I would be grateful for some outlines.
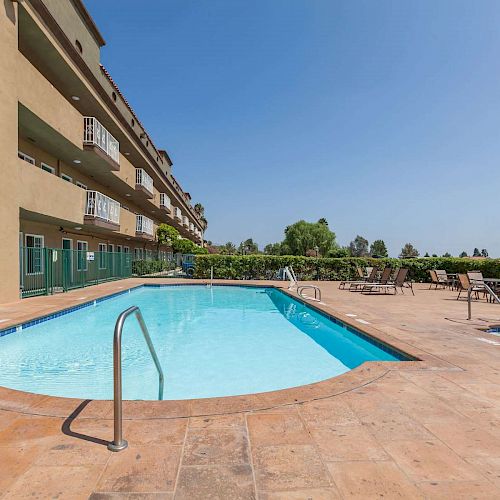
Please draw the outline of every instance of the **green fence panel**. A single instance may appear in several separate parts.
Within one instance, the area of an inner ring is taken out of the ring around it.
[[[120,252],[95,252],[79,250],[23,247],[20,250],[20,286],[22,298],[40,295],[45,295],[62,292],[95,284],[102,282],[130,277],[132,273],[132,258],[130,253]]]

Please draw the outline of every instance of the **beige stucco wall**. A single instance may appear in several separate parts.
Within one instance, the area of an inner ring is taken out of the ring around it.
[[[18,99],[22,104],[55,130],[81,149],[83,146],[83,117],[35,67],[20,53],[18,53],[17,62],[17,73],[20,77],[17,85]]]
[[[16,60],[18,52],[17,45],[17,4],[8,1],[0,3],[0,45],[1,49],[0,66],[0,198],[0,221],[2,225],[2,239],[0,245],[0,274],[1,278],[0,293],[0,303],[17,300],[19,296],[19,216],[17,175],[11,175],[17,169],[17,142],[18,124],[17,81]]]
[[[97,77],[99,73],[99,66],[100,58],[99,45],[93,36],[89,31],[86,25],[75,8],[71,4],[71,0],[43,0],[45,5],[51,14],[68,36],[74,45],[77,39],[83,48],[81,55],[89,67],[93,70]]]
[[[86,193],[83,189],[22,160],[18,159],[17,163],[18,185],[23,187],[19,191],[18,203],[20,208],[39,214],[71,223],[82,224],[85,206]]]

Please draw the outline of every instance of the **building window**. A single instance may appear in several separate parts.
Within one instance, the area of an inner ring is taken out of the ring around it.
[[[25,236],[26,258],[26,273],[31,275],[43,273],[43,269],[44,265],[43,258],[44,236],[40,235],[26,234]]]
[[[72,183],[73,180],[72,177],[69,176],[63,173],[61,173],[60,178],[68,182]]]
[[[77,270],[80,271],[86,271],[87,269],[87,260],[88,242],[78,240],[77,243]]]
[[[87,185],[84,184],[79,181],[78,182],[77,180],[76,185],[79,187],[85,190],[87,190]]]
[[[41,169],[44,171],[48,172],[52,174],[55,174],[55,168],[48,165],[42,162],[41,165]]]
[[[130,248],[128,246],[124,246],[123,248],[123,252],[127,254],[130,253]]]
[[[23,160],[31,164],[35,165],[35,159],[32,157],[20,151],[18,151],[18,157]]]
[[[113,90],[112,94],[112,98],[114,102],[115,101],[116,103],[117,97],[117,96],[115,92]]]
[[[80,40],[75,40],[75,45],[81,55],[83,52],[83,48],[80,42],[78,41]]]
[[[99,269],[106,269],[107,265],[107,253],[106,255],[107,245],[104,243],[99,243],[98,247],[99,251]]]
[[[131,126],[134,127],[135,125],[135,121],[133,117],[131,120]]]
[[[141,248],[135,248],[134,251],[134,259],[137,260],[143,260],[143,249]]]

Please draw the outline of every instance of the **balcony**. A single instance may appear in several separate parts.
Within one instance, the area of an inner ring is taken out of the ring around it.
[[[120,221],[120,203],[105,195],[97,191],[87,191],[86,207],[85,212],[85,222],[106,229],[115,230],[119,229]]]
[[[160,193],[160,209],[164,210],[168,213],[172,212],[171,211],[171,205],[170,198],[164,193]]]
[[[112,166],[115,171],[119,170],[119,163],[120,159],[119,148],[119,143],[95,117],[84,117],[84,140],[83,138],[84,149],[88,149],[93,150],[96,154],[104,159]]]
[[[136,215],[136,236],[149,240],[154,240],[154,226],[152,220],[142,215]]]
[[[190,222],[189,225],[189,229],[191,233],[194,233],[195,229],[194,223]]]
[[[56,224],[69,227],[82,226],[84,221],[85,201],[85,191],[75,185],[65,181],[60,178],[22,160],[18,159],[18,168],[8,174],[17,176],[17,185],[21,187],[18,192],[18,200],[22,217],[29,220],[51,224]]]
[[[174,218],[179,221],[182,221],[182,213],[180,209],[181,208],[175,207],[174,210]]]
[[[187,216],[183,216],[182,219],[182,223],[184,227],[189,227],[189,220]]]
[[[151,199],[154,197],[153,179],[147,173],[144,169],[140,168],[136,168],[136,179],[135,188],[137,192],[144,194],[146,198]]]

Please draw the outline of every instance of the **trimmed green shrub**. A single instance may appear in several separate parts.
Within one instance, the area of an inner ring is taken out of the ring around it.
[[[401,267],[409,267],[409,276],[411,280],[419,282],[426,282],[430,281],[429,269],[443,269],[450,273],[464,273],[470,270],[480,270],[485,277],[500,278],[500,259],[490,259],[448,258],[443,257],[431,258],[416,258],[408,259],[386,258],[379,259],[355,257],[345,258],[323,258],[291,256],[255,255],[220,255],[195,255],[195,278],[210,278],[210,267],[214,267],[214,278],[223,279],[273,279],[278,269],[291,265],[300,280],[328,280],[332,281],[357,278],[356,267],[376,266],[380,268],[387,266],[394,268]]]
[[[132,273],[139,276],[156,273],[168,270],[174,269],[175,265],[173,262],[160,260],[136,260],[132,262]]]

